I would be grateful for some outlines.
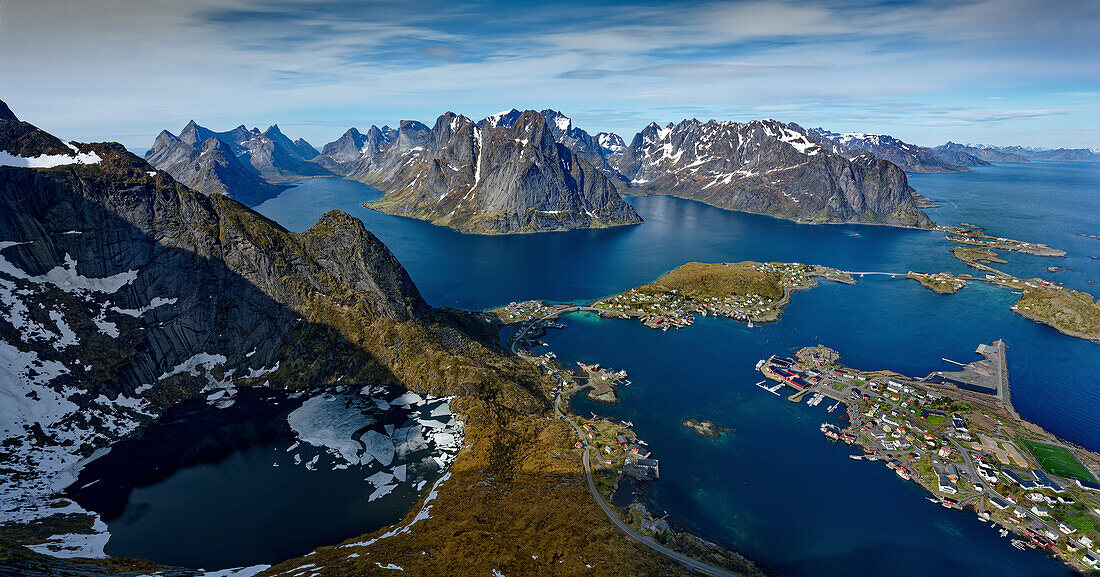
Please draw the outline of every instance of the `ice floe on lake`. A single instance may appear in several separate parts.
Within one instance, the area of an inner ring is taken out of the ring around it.
[[[300,407],[289,414],[287,418],[288,423],[301,441],[319,447],[326,448],[338,455],[346,462],[352,464],[360,464],[364,446],[353,437],[359,431],[375,422],[374,418],[364,413],[356,406],[348,406],[351,400],[344,396],[322,394],[306,400]]]

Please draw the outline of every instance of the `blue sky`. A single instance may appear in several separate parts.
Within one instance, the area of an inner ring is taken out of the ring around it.
[[[652,120],[662,124],[691,117],[743,121],[767,117],[840,131],[883,132],[926,146],[947,141],[1100,148],[1100,2],[1089,0],[826,1],[554,2],[512,1],[450,2],[355,2],[328,0],[4,0],[0,5],[0,95],[19,116],[67,139],[117,140],[135,149],[145,149],[162,127],[176,132],[191,118],[214,129],[278,124],[290,137],[303,136],[319,147],[349,128],[415,119],[430,123],[446,109],[478,118],[509,107],[562,110],[588,131],[610,130],[629,138]]]

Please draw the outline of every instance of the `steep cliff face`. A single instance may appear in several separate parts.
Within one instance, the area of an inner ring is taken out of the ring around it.
[[[370,204],[372,208],[393,214],[412,216],[467,232],[482,233],[532,232],[609,226],[642,222],[633,209],[622,200],[611,181],[601,172],[558,142],[541,113],[526,111],[509,126],[485,124],[482,128],[468,118],[448,113],[439,117],[422,145],[400,151],[401,137],[388,152],[386,161],[401,160],[374,172],[372,184],[388,192],[383,199]]]
[[[754,121],[747,123],[689,120],[663,127],[650,123],[612,165],[642,193],[665,194],[698,200],[724,208],[764,214],[807,222],[856,222],[923,227],[932,225],[930,219],[916,207],[904,172],[892,163],[863,154],[850,159],[818,144],[798,128],[773,120]]]
[[[173,404],[204,392],[230,400],[237,385],[316,386],[342,378],[444,391],[466,374],[447,375],[452,353],[478,346],[423,301],[408,275],[383,244],[352,217],[337,211],[327,213],[307,232],[294,235],[224,195],[210,196],[191,190],[114,143],[66,143],[18,120],[0,120],[0,399],[0,440],[5,446],[5,467],[14,474],[0,476],[0,497],[12,505],[6,521],[27,522],[56,515],[60,488],[70,482],[67,471],[94,449],[128,435]]]
[[[209,136],[197,146],[190,144],[166,131],[162,131],[144,157],[149,163],[167,172],[178,181],[198,191],[208,194],[219,194],[228,196],[250,206],[255,206],[279,194],[282,189],[265,181],[250,164],[243,163],[237,158],[229,144],[213,136]]]

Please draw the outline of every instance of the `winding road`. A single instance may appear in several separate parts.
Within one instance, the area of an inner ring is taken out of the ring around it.
[[[560,396],[555,396],[554,407],[558,417],[568,422],[574,429],[581,441],[585,443],[583,462],[586,477],[589,489],[592,495],[606,515],[618,528],[643,545],[692,569],[717,577],[745,577],[742,575],[729,572],[701,562],[676,552],[661,545],[652,539],[637,532],[630,526],[623,521],[598,493],[592,477],[590,462],[590,454],[591,448],[585,441],[584,433],[578,425],[564,415],[559,406]]]
[[[582,459],[588,486],[591,494],[605,514],[618,528],[636,541],[654,551],[678,562],[691,569],[717,577],[744,577],[743,575],[726,571],[698,561],[661,545],[651,538],[639,533],[621,519],[598,493],[593,480],[590,462],[591,446],[587,443],[582,429],[562,412],[560,406],[560,395],[554,395],[554,409],[558,419],[562,419],[570,424],[585,447]],[[588,311],[599,312],[596,308],[588,306],[575,306],[559,310],[541,318],[528,321],[517,333],[512,341],[511,349],[513,353],[523,357],[517,350],[517,346],[529,330],[542,321],[559,317],[567,313],[579,311]]]

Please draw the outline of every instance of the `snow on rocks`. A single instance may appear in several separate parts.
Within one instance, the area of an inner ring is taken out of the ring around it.
[[[65,266],[56,266],[42,275],[33,276],[29,275],[9,261],[0,252],[0,272],[7,274],[15,278],[39,284],[49,283],[67,292],[76,292],[85,291],[112,294],[118,291],[121,287],[133,283],[137,278],[138,270],[129,270],[112,276],[100,278],[84,277],[77,272],[77,263],[69,254],[65,254]],[[9,241],[0,241],[0,250],[25,243]]]
[[[256,566],[243,567],[219,570],[215,571],[204,571],[195,577],[253,577],[271,567],[270,565],[254,565]]]
[[[68,145],[77,153],[69,155],[41,155],[33,157],[25,157],[13,155],[6,151],[0,150],[0,166],[5,166],[25,168],[51,168],[59,166],[77,164],[98,164],[101,160],[97,153],[78,153],[75,147]]]
[[[40,553],[61,558],[105,558],[104,548],[110,537],[107,526],[96,513],[92,528],[92,533],[55,534],[51,536],[43,543],[28,546],[28,548]]]
[[[154,309],[162,306],[175,304],[178,300],[177,298],[172,298],[154,297],[148,305],[139,309],[124,309],[117,307],[111,307],[116,312],[137,318]]]
[[[35,351],[22,351],[12,344],[0,340],[0,440],[8,456],[5,462],[6,474],[0,476],[0,504],[7,522],[23,523],[60,514],[83,514],[94,518],[91,534],[53,535],[35,550],[55,556],[101,557],[103,546],[109,537],[106,525],[99,519],[57,493],[75,481],[83,465],[107,453],[105,448],[83,458],[76,451],[82,446],[101,443],[104,436],[119,438],[135,430],[147,409],[143,401],[121,397],[115,402],[103,397],[83,408],[71,400],[85,391],[59,385],[53,382],[70,371],[59,362],[41,359]],[[37,434],[51,438],[49,443],[36,442]]]

